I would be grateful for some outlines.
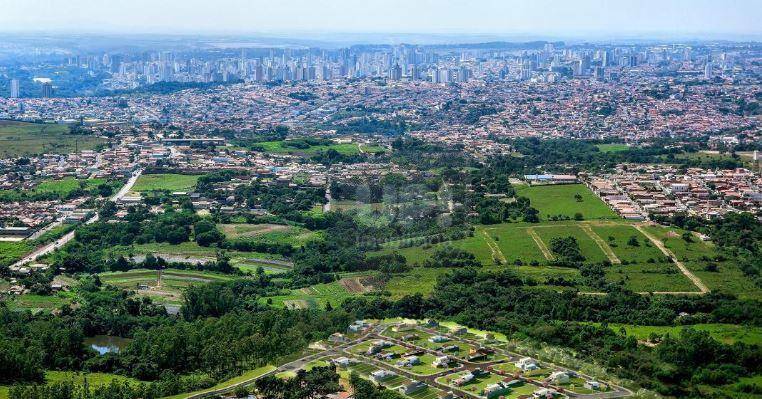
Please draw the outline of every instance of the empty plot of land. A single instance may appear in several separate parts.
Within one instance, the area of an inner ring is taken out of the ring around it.
[[[165,191],[176,192],[185,192],[190,191],[195,187],[200,175],[168,174],[142,174],[131,190],[135,192]]]
[[[270,224],[219,224],[218,227],[227,237],[233,239],[243,237],[253,237],[276,231],[285,231],[290,229],[291,227],[286,225]]]
[[[531,206],[539,210],[540,217],[545,220],[558,215],[573,218],[576,213],[581,213],[585,219],[619,219],[617,215],[587,187],[581,184],[564,185],[528,186],[516,186],[517,196],[523,196],[530,199]]]
[[[50,153],[62,154],[74,152],[76,149],[83,150],[93,149],[100,144],[106,141],[101,138],[90,135],[78,135],[70,134],[69,126],[61,124],[51,124],[31,123],[12,121],[0,121],[0,154],[4,158]]]
[[[661,263],[666,262],[666,258],[661,251],[652,244],[649,239],[642,234],[635,228],[631,225],[622,224],[618,225],[610,224],[590,224],[589,228],[605,241],[607,245],[616,255],[620,259],[629,263]]]
[[[551,248],[551,243],[554,238],[574,237],[579,245],[582,255],[586,258],[585,262],[592,263],[597,263],[609,259],[597,244],[582,228],[577,225],[546,225],[533,228],[548,248]]]

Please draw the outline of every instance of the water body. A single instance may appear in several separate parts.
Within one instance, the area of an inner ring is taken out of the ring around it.
[[[100,335],[85,338],[84,343],[96,351],[101,355],[108,353],[118,353],[128,345],[131,339],[116,336]]]

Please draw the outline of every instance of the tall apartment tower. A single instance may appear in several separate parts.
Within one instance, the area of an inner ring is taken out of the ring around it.
[[[10,98],[19,98],[20,96],[20,89],[19,80],[17,79],[12,79],[10,82]]]
[[[53,95],[53,88],[52,83],[48,82],[46,82],[42,84],[42,97],[45,98],[51,98]]]

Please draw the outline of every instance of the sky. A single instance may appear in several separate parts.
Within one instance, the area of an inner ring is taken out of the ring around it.
[[[9,0],[0,0],[0,32],[57,31],[88,33],[161,33],[194,34],[247,33],[397,33],[523,35],[549,36],[656,35],[711,35],[719,38],[762,37],[762,0],[345,0]]]

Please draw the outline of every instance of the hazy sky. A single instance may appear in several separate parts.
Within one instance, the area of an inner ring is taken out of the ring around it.
[[[0,31],[50,31],[152,33],[230,33],[306,32],[433,33],[464,33],[562,35],[657,33],[662,34],[718,34],[756,36],[762,35],[762,0],[405,0],[86,0],[0,0]]]

